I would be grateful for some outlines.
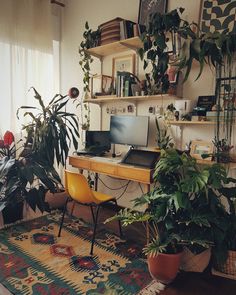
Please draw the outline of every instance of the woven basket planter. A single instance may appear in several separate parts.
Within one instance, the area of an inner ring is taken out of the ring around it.
[[[211,254],[211,248],[207,249],[199,254],[195,254],[191,252],[188,248],[184,248],[183,254],[182,256],[180,268],[185,271],[190,272],[203,272],[208,265],[210,260]]]
[[[236,276],[236,251],[228,251],[228,257],[224,264],[222,265],[218,265],[220,264],[215,265],[215,269],[226,274],[227,274],[231,275]]]

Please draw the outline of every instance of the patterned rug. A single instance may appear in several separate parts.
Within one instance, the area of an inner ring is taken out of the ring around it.
[[[89,255],[92,230],[90,226],[84,222],[78,219],[70,217],[65,217],[64,225],[61,237],[57,237],[61,217],[61,213],[57,211],[33,220],[16,225],[0,231],[0,283],[4,285],[8,290],[14,294],[21,295],[39,294],[48,295],[78,295],[82,294],[95,295],[100,294],[115,295],[119,294],[124,295],[137,294],[148,285],[152,283],[147,267],[146,261],[140,258],[142,249],[137,243],[121,239],[117,236],[104,230],[98,231],[93,257]]]

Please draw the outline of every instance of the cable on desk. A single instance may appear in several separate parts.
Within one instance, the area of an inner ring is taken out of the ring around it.
[[[126,187],[130,182],[129,180],[125,185],[123,185],[120,187],[116,188],[112,188],[105,184],[103,180],[99,177],[98,176],[98,180],[101,181],[102,184],[107,188],[111,190],[119,190]]]

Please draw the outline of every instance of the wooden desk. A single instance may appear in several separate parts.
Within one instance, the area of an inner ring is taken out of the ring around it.
[[[69,164],[81,170],[86,170],[94,172],[100,174],[108,175],[117,178],[122,179],[129,180],[141,183],[145,185],[145,192],[150,192],[150,185],[153,181],[153,175],[154,169],[143,168],[135,166],[123,164],[118,163],[116,158],[115,160],[111,158],[101,157],[76,156],[69,156]]]

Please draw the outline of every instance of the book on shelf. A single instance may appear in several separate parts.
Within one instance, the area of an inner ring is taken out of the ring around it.
[[[132,81],[134,84],[133,80],[134,78],[130,76],[130,73],[128,72],[117,71],[116,86],[116,93],[117,97],[123,97],[132,96],[131,87]]]

